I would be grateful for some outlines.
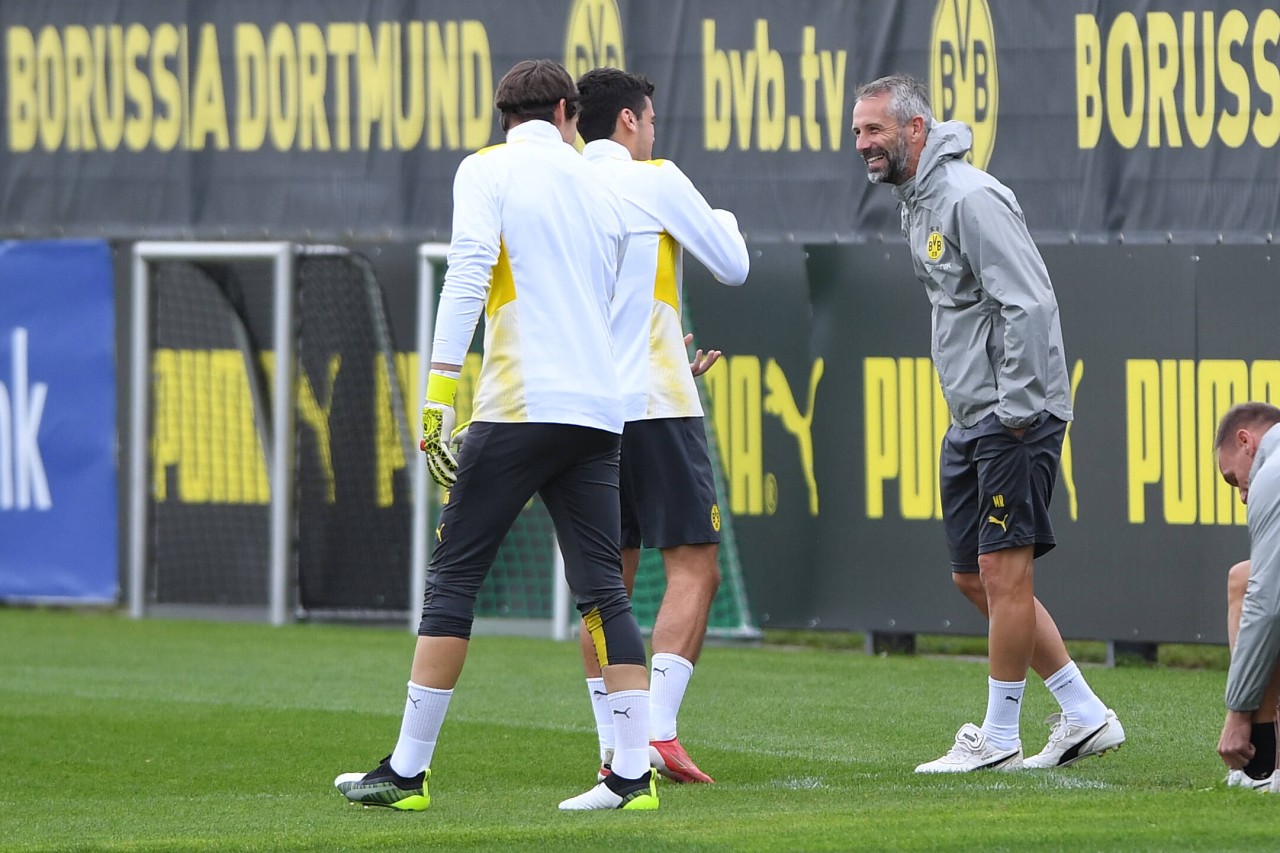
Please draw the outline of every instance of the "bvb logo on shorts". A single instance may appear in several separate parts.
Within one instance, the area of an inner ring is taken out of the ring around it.
[[[566,31],[565,54],[565,67],[575,80],[587,71],[597,67],[625,68],[624,59],[622,26],[616,0],[575,0],[570,11]]]
[[[941,257],[944,247],[944,241],[939,231],[936,227],[929,233],[926,244],[926,250],[929,260],[936,261]]]
[[[935,115],[942,121],[957,119],[965,122],[972,128],[974,140],[970,158],[975,166],[985,170],[994,148],[998,114],[998,83],[994,29],[987,0],[938,0],[932,25],[930,52],[930,96]]]
[[[720,511],[717,504],[713,503],[710,516],[713,529],[717,532],[719,532],[721,528],[721,518]]]

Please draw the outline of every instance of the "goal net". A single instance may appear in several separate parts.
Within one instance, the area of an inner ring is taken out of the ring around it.
[[[283,621],[300,616],[401,614],[409,607],[408,557],[413,509],[408,469],[411,436],[380,288],[367,261],[343,249],[282,244],[144,243],[135,246],[129,564],[131,609],[136,616],[150,610]]]

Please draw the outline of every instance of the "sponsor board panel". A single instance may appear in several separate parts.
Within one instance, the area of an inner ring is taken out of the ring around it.
[[[1207,256],[1194,247],[1062,247],[1043,249],[1058,294],[1077,415],[1067,438],[1052,510],[1059,547],[1037,563],[1037,589],[1067,636],[1146,641],[1224,641],[1225,569],[1248,553],[1243,508],[1217,474],[1211,434],[1226,407],[1247,398],[1275,399],[1276,363],[1259,332],[1267,320],[1241,318],[1232,333],[1227,308],[1213,290],[1223,278],[1234,282],[1230,305],[1274,302],[1275,266],[1264,248],[1217,248]],[[928,306],[902,246],[809,247],[817,351],[828,363],[829,393],[818,396],[814,441],[824,512],[818,523],[820,578],[809,607],[823,624],[886,631],[984,633],[983,623],[951,586],[940,512],[933,501],[938,441],[946,422],[927,406],[941,404],[928,360]]]
[[[0,243],[0,600],[114,603],[118,590],[113,273],[110,248],[104,241]]]
[[[816,416],[827,381],[825,365],[810,347],[811,316],[803,271],[804,253],[800,246],[768,245],[752,248],[752,270],[747,285],[731,288],[718,284],[701,266],[686,259],[685,274],[686,300],[699,348],[723,350],[722,358],[704,377],[724,473],[728,510],[732,515],[750,605],[761,627],[822,627],[807,605],[824,569],[815,558],[823,509],[820,495]]]

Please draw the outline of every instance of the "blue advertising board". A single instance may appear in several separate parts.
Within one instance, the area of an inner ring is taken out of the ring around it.
[[[0,601],[115,602],[118,580],[113,274],[110,245],[99,240],[0,243]]]

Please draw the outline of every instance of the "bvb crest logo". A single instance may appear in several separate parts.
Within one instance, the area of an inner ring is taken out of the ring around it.
[[[944,245],[940,231],[935,228],[929,234],[927,240],[926,249],[928,258],[932,261],[936,261],[942,256]]]
[[[973,130],[974,141],[970,157],[975,166],[985,170],[994,148],[998,113],[998,82],[993,25],[987,0],[938,0],[932,25],[930,52],[930,95],[935,114],[942,121],[957,119],[967,123]]]
[[[584,73],[596,67],[625,68],[624,61],[622,26],[616,0],[575,0],[570,11],[566,32],[565,55],[565,67],[575,80]]]

